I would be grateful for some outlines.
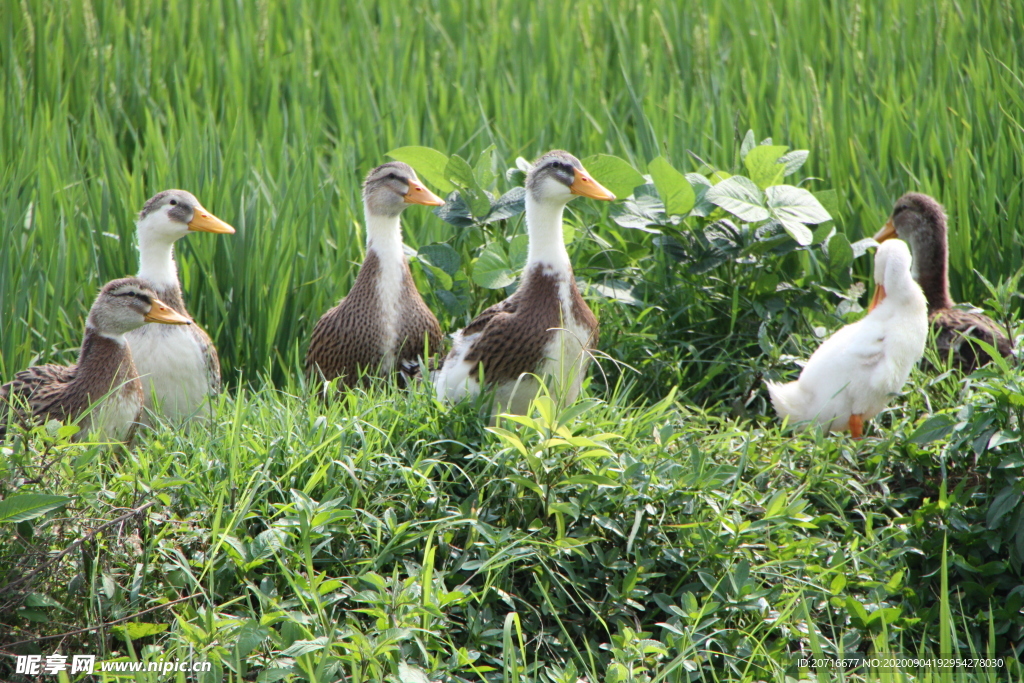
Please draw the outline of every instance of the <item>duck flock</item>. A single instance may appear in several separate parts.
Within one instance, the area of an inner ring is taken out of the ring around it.
[[[616,197],[599,184],[573,155],[556,149],[537,159],[526,177],[525,208],[530,247],[518,290],[452,335],[450,349],[441,359],[445,340],[441,327],[415,287],[403,247],[399,215],[410,205],[440,206],[445,202],[425,187],[408,164],[392,161],[370,171],[363,186],[367,246],[365,258],[349,294],[320,318],[312,333],[305,359],[306,378],[322,387],[325,396],[379,376],[406,382],[428,374],[440,401],[455,402],[490,391],[494,412],[526,413],[543,380],[553,396],[564,405],[576,400],[598,341],[598,321],[578,290],[562,234],[563,209],[576,195],[609,202]],[[206,210],[190,192],[169,189],[152,197],[142,208],[137,225],[140,264],[138,276],[111,281],[101,289],[90,310],[77,364],[29,367],[0,388],[0,439],[12,422],[27,425],[40,420],[78,421],[77,439],[93,433],[106,440],[130,441],[136,427],[158,416],[175,424],[208,414],[212,397],[220,391],[220,363],[211,339],[186,311],[173,254],[174,243],[192,230],[231,235],[235,229]],[[875,236],[875,294],[865,317],[832,333],[810,357],[797,379],[786,384],[766,382],[777,415],[792,423],[862,436],[865,422],[875,416],[902,387],[923,354],[932,324],[938,352],[966,372],[991,360],[985,346],[1006,357],[1013,353],[1010,340],[994,321],[984,315],[955,307],[949,293],[946,215],[941,205],[928,195],[910,193],[897,200],[889,221]]]

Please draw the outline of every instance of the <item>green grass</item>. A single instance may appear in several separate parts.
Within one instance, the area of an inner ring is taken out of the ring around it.
[[[36,361],[72,361],[96,288],[135,270],[134,216],[148,196],[172,186],[187,189],[239,231],[234,236],[190,235],[176,249],[186,302],[219,346],[227,387],[212,427],[148,432],[134,450],[69,444],[45,430],[7,444],[0,459],[0,496],[29,491],[74,497],[72,504],[21,524],[0,523],[0,586],[41,571],[0,599],[1,646],[88,627],[99,630],[26,646],[114,657],[200,659],[216,663],[207,680],[419,680],[407,665],[444,681],[679,681],[815,679],[794,665],[798,654],[1005,655],[1020,644],[1024,510],[1019,479],[1024,376],[1013,364],[966,377],[918,372],[864,443],[779,429],[759,389],[761,368],[793,370],[780,355],[813,349],[809,325],[837,324],[832,299],[738,326],[736,303],[749,301],[735,263],[700,284],[674,273],[648,234],[617,228],[604,207],[575,202],[577,274],[592,282],[621,270],[650,281],[643,308],[595,298],[609,380],[594,371],[589,402],[493,433],[472,406],[441,408],[422,386],[408,394],[377,386],[324,407],[310,400],[297,375],[315,319],[348,290],[364,251],[359,182],[392,148],[421,144],[473,160],[493,144],[504,192],[504,169],[552,148],[619,155],[641,168],[660,154],[684,172],[709,164],[737,171],[745,131],[811,152],[808,187],[838,191],[837,227],[853,241],[876,232],[900,194],[913,189],[938,196],[950,212],[953,292],[1015,323],[1020,313],[1011,278],[1024,260],[1020,227],[1024,190],[1024,6],[1015,2],[733,2],[470,3],[188,2],[12,0],[0,6],[0,214],[7,231],[0,245],[0,380]],[[1018,665],[998,671],[851,671],[844,680],[1023,680]],[[473,240],[415,206],[402,216],[408,245]],[[742,380],[697,385],[685,364],[714,355],[715,370],[742,368]],[[473,286],[469,312],[438,315],[450,331],[501,294]],[[121,620],[167,627],[127,644],[115,634]],[[760,320],[783,338],[757,346]],[[612,360],[643,368],[643,375],[611,368]],[[69,548],[61,561],[46,565],[44,556]],[[494,230],[522,231],[518,218]],[[686,315],[712,316],[705,329]]]

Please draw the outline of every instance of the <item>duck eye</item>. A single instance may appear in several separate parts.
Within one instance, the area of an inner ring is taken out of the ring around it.
[[[173,206],[176,206],[178,203],[176,199],[171,199],[169,203]]]
[[[385,176],[389,179],[394,180],[400,180],[399,176],[396,173],[392,172]]]

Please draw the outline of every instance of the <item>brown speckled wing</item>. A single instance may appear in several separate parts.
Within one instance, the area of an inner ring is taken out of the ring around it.
[[[305,361],[306,375],[312,380],[322,375],[327,381],[339,377],[341,386],[349,386],[357,380],[360,369],[377,367],[382,360],[380,341],[385,334],[383,322],[379,319],[376,288],[376,281],[379,265],[376,255],[370,251],[348,296],[322,316],[314,328]]]
[[[563,326],[558,295],[558,279],[537,269],[530,274],[518,291],[507,300],[487,309],[463,330],[464,336],[480,333],[464,359],[473,365],[472,376],[478,378],[480,365],[482,367],[487,384],[513,381],[522,374],[536,372],[544,356],[544,351],[555,335],[555,329]]]
[[[21,408],[26,405],[32,416],[44,416],[61,420],[65,419],[69,412],[66,405],[62,402],[67,396],[69,384],[75,377],[77,365],[63,366],[50,364],[41,366],[35,366],[16,373],[12,381],[0,387],[0,398],[6,404],[14,408],[23,418],[28,417]],[[2,435],[6,422],[5,418],[0,425],[0,435]],[[7,409],[5,405],[4,410],[5,416]]]
[[[932,324],[936,329],[936,344],[940,357],[944,358],[951,353],[955,365],[965,372],[970,372],[991,360],[989,354],[978,346],[969,342],[972,338],[981,340],[994,346],[1003,357],[1011,356],[1012,344],[1006,335],[992,319],[981,314],[949,308],[936,310],[931,317]]]
[[[426,305],[414,284],[411,273],[406,266],[403,284],[403,314],[398,329],[398,340],[399,348],[396,359],[398,366],[414,362],[425,354],[425,346],[428,342],[431,357],[441,353],[444,339],[440,326],[435,316]]]

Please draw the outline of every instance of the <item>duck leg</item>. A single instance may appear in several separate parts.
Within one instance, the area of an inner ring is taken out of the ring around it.
[[[850,416],[848,423],[850,433],[853,439],[861,439],[863,434],[863,418],[861,414],[854,414]]]

